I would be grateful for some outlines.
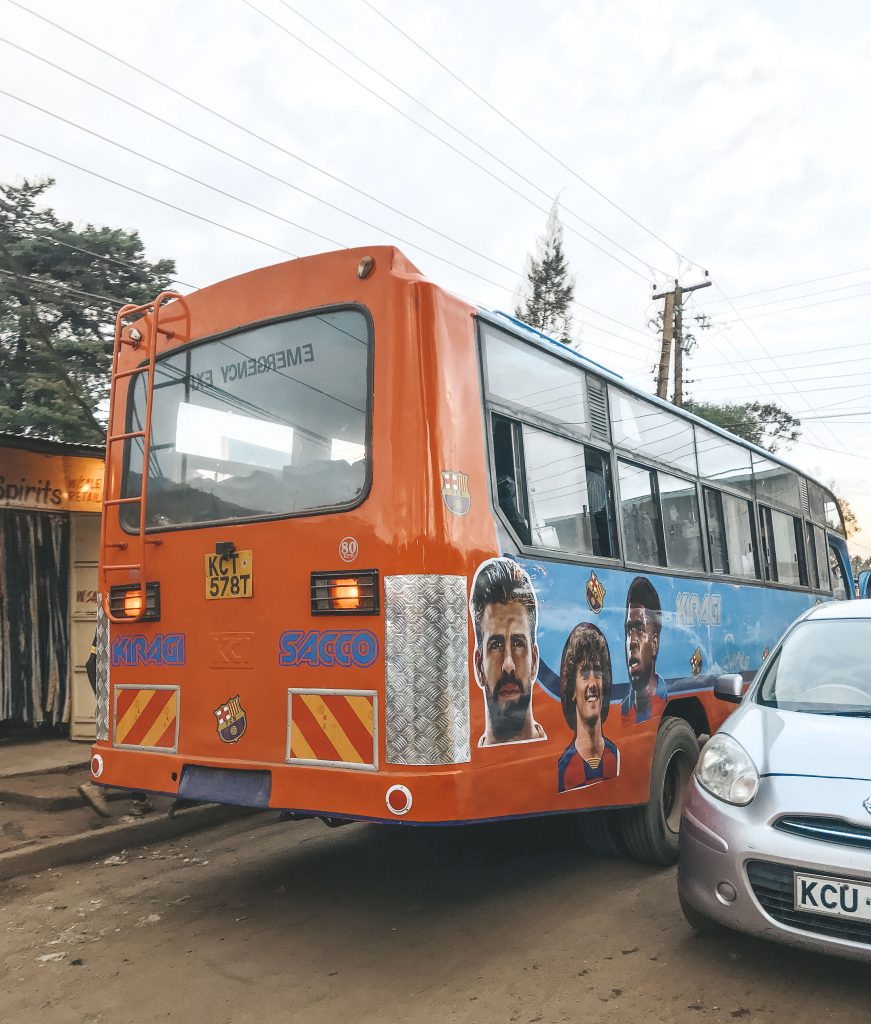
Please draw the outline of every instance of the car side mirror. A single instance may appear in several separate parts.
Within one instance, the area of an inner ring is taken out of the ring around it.
[[[725,674],[718,677],[715,682],[713,690],[716,698],[729,703],[740,704],[744,695],[744,680],[742,676],[738,674]]]
[[[865,570],[860,572],[858,578],[858,592],[860,598],[866,598],[871,597],[871,571]]]

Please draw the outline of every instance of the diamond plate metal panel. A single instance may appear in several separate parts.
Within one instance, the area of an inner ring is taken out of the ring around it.
[[[389,763],[409,765],[438,765],[468,762],[472,757],[470,752],[467,581],[464,576],[426,575],[386,576],[386,758]]]
[[[110,640],[110,624],[105,614],[102,595],[98,593],[97,610],[97,622],[95,639],[96,653],[96,707],[95,711],[96,733],[96,739],[101,742],[109,739],[109,662]]]

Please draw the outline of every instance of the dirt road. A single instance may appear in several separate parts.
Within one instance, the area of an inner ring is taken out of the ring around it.
[[[49,1024],[178,1021],[194,1024],[336,1023],[555,1022],[783,1022],[799,1024],[868,1019],[871,972],[858,965],[816,957],[739,936],[701,940],[688,930],[676,906],[674,872],[598,858],[581,847],[570,819],[456,829],[426,830],[355,825],[330,831],[319,823],[233,824],[152,849],[131,851],[115,862],[86,865],[0,884],[0,1018]]]

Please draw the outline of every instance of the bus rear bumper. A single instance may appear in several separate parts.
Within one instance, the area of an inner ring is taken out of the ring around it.
[[[91,781],[102,786],[174,796],[180,799],[291,812],[299,815],[399,823],[446,824],[475,820],[470,796],[468,767],[397,769],[386,771],[359,770],[257,762],[250,764],[151,752],[119,751],[106,743],[96,743],[92,749]]]

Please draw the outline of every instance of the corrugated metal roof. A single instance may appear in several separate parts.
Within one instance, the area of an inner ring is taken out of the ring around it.
[[[0,448],[6,447],[26,450],[43,454],[73,456],[102,459],[105,453],[105,445],[87,443],[63,441],[31,435],[21,435],[9,432],[0,431]]]

